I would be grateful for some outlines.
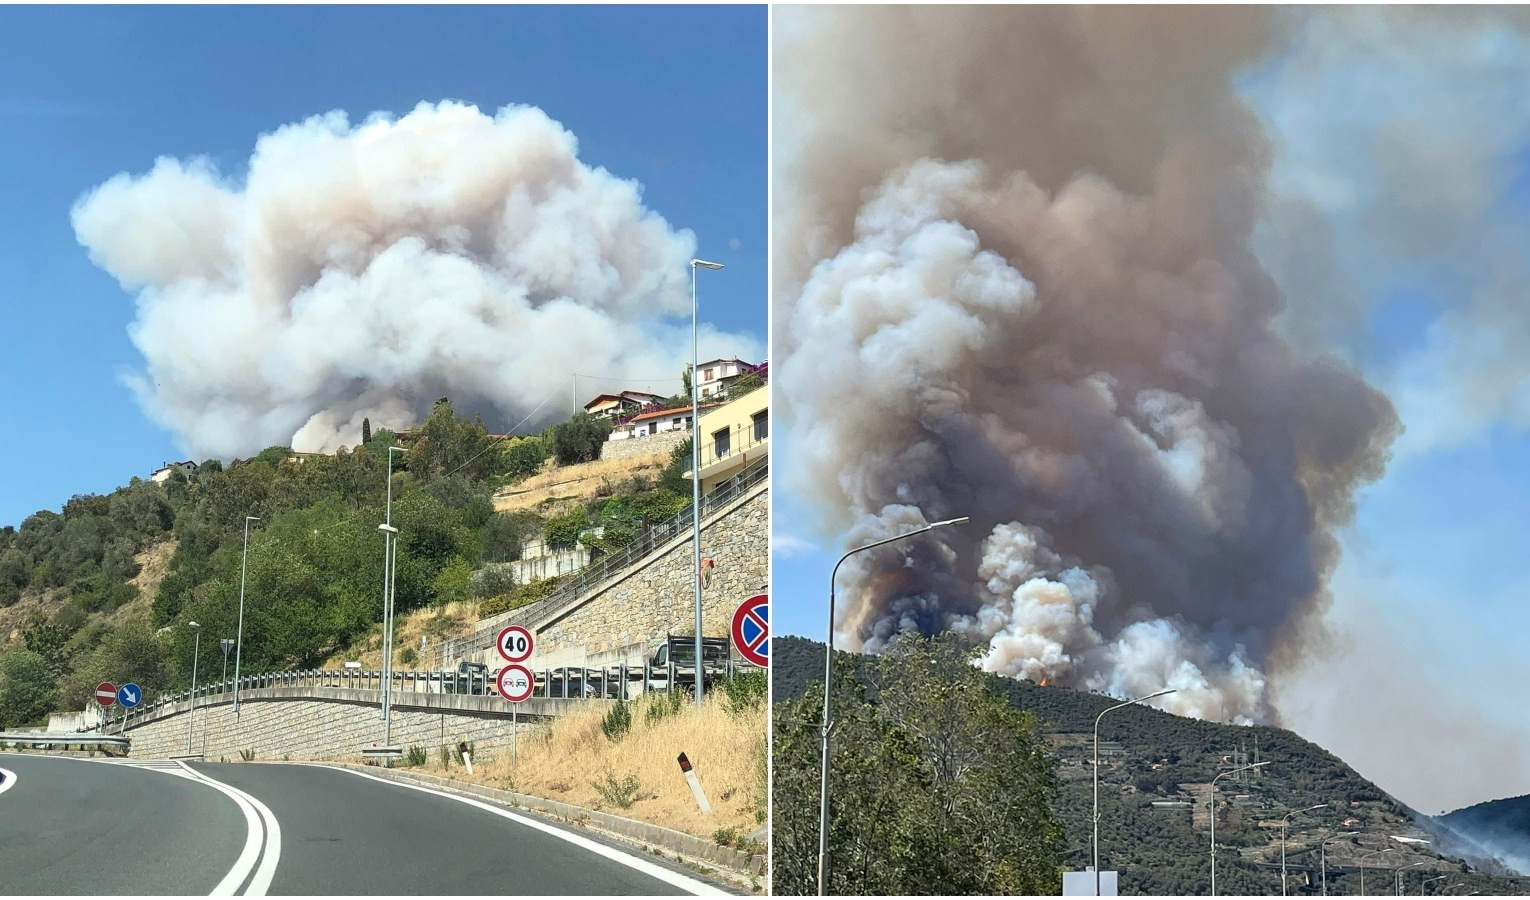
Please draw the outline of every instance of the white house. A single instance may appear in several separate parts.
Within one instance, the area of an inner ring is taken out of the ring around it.
[[[753,365],[736,358],[718,359],[700,363],[697,368],[700,374],[697,384],[698,395],[703,399],[723,392],[731,381],[753,368]]]
[[[691,428],[692,410],[690,406],[670,409],[658,410],[636,416],[627,422],[614,428],[608,437],[608,441],[612,441],[643,437],[674,431],[686,431]],[[711,404],[700,407],[703,415],[709,410],[722,404]]]
[[[182,461],[184,462],[166,463],[159,469],[153,472],[150,477],[151,481],[162,484],[166,482],[176,470],[180,470],[188,478],[196,472],[197,464],[192,461]]]
[[[600,394],[583,406],[585,411],[595,417],[615,418],[637,410],[644,406],[662,401],[664,398],[656,394],[642,391],[623,391],[616,394]]]

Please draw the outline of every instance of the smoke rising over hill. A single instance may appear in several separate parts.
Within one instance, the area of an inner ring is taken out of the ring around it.
[[[422,104],[400,119],[377,115],[354,125],[339,111],[285,126],[258,138],[244,176],[236,181],[205,160],[160,159],[145,175],[120,174],[86,194],[72,211],[75,233],[94,261],[136,294],[138,313],[130,333],[147,366],[127,380],[142,406],[196,457],[241,455],[275,443],[320,451],[358,442],[364,416],[380,427],[414,425],[439,396],[448,395],[461,407],[494,410],[512,424],[569,384],[573,371],[639,379],[679,372],[689,355],[687,323],[666,323],[666,317],[688,316],[687,265],[695,239],[643,206],[638,185],[578,159],[576,137],[535,107],[509,106],[490,116],[467,104]],[[701,351],[762,356],[760,341],[703,327]],[[566,407],[554,402],[533,424]]]
[[[1265,720],[1266,668],[1325,608],[1325,578],[1338,561],[1337,529],[1352,517],[1355,488],[1379,476],[1400,426],[1389,400],[1349,367],[1291,346],[1275,325],[1287,302],[1250,247],[1266,189],[1269,149],[1258,122],[1232,88],[1235,73],[1279,47],[1285,28],[1277,13],[1256,9],[890,8],[795,12],[778,41],[783,157],[778,184],[777,279],[780,400],[803,426],[787,476],[827,509],[848,512],[852,542],[887,536],[929,520],[969,514],[973,523],[859,557],[839,620],[850,643],[873,651],[900,628],[956,629],[987,649],[982,664],[994,671],[1130,695],[1174,686],[1165,708],[1190,715]]]

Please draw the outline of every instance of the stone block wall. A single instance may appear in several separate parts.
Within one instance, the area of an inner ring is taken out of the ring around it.
[[[542,667],[614,665],[622,661],[639,664],[648,646],[668,633],[694,634],[693,546],[687,533],[659,549],[651,561],[574,606],[523,623],[537,633],[537,647],[533,665]],[[715,560],[702,595],[704,636],[728,637],[735,608],[749,597],[767,592],[769,565],[769,484],[761,483],[739,503],[702,524],[701,557]],[[480,657],[493,668],[503,664],[491,649]]]
[[[622,439],[613,441],[608,440],[602,445],[601,460],[620,460],[670,452],[685,441],[691,432],[682,429],[639,437]]]
[[[256,759],[358,760],[364,748],[383,745],[378,691],[337,688],[285,687],[248,690],[241,695],[240,714],[236,720],[230,698],[200,699],[193,714],[186,703],[176,704],[154,719],[130,725],[124,734],[131,739],[130,757],[159,759],[187,753],[188,728],[192,753],[203,753],[208,760],[239,760],[241,750],[253,750]],[[402,747],[421,746],[435,759],[439,746],[471,741],[480,759],[509,751],[512,735],[512,712],[509,704],[496,696],[416,695],[396,693],[391,715],[393,745]],[[521,737],[571,703],[604,703],[599,700],[563,701],[531,700],[517,711],[515,726]]]

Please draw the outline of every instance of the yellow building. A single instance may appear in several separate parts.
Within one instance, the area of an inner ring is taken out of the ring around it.
[[[769,425],[768,418],[769,386],[763,386],[712,410],[704,410],[695,431],[700,441],[701,491],[708,494],[718,484],[736,475],[745,468],[768,456],[769,442]]]

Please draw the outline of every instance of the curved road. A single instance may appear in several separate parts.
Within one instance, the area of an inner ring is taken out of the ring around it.
[[[226,893],[298,895],[669,895],[729,893],[718,884],[649,856],[485,802],[406,785],[350,770],[297,764],[182,764],[0,754],[0,894],[193,894]]]

